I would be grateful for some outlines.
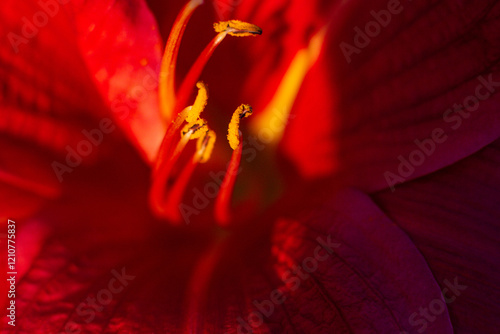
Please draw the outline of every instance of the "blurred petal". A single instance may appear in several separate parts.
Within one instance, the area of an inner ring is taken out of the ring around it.
[[[338,99],[337,93],[331,78],[331,61],[323,52],[307,75],[290,114],[285,132],[281,145],[286,155],[297,167],[301,175],[310,178],[330,175],[338,169],[338,143],[332,139],[332,134],[336,132],[338,127],[337,112],[336,114]]]
[[[285,332],[306,333],[341,333],[370,331],[380,333],[394,333],[407,330],[412,332],[416,329],[410,322],[413,314],[434,299],[443,307],[438,319],[428,325],[430,332],[451,333],[451,326],[439,288],[422,257],[405,234],[388,219],[383,214],[366,196],[354,191],[346,191],[336,195],[321,208],[303,220],[283,219],[275,226],[271,244],[271,258],[261,250],[267,248],[267,242],[261,238],[254,242],[249,232],[232,251],[228,251],[214,277],[206,307],[199,312],[198,323],[203,324],[207,332],[220,332],[220,328],[224,328],[224,333],[279,333]],[[250,247],[245,251],[234,251],[238,248]],[[278,294],[280,302],[272,302]],[[295,266],[301,267],[300,273]]]
[[[363,1],[350,1],[333,13],[328,47],[325,50],[323,72],[316,71],[303,86],[304,100],[317,83],[328,83],[334,100],[338,97],[337,108],[331,108],[332,98],[328,95],[318,102],[312,101],[312,106],[325,104],[337,116],[329,118],[337,122],[339,128],[322,139],[338,146],[338,156],[344,181],[369,191],[385,188],[399,182],[403,182],[442,168],[475,152],[498,138],[500,131],[499,95],[500,77],[498,65],[500,55],[499,22],[500,4],[490,1],[426,1],[422,2],[374,1],[367,8]],[[288,146],[289,153],[302,169],[307,170],[308,162],[301,161],[300,157],[311,157],[307,153],[290,151]],[[311,118],[311,109],[299,104],[294,111],[298,119]],[[415,141],[421,141],[432,140],[435,145],[428,144],[427,154]],[[312,131],[308,125],[302,133],[292,131],[293,136],[304,138]],[[401,165],[400,157],[412,164],[406,171]],[[466,105],[460,112],[451,111],[455,104]],[[310,145],[294,146],[298,150],[309,149]],[[391,13],[388,9],[389,4],[396,4]],[[325,148],[324,155],[331,154],[331,150]],[[318,147],[328,146],[318,141]],[[386,26],[378,24],[375,17]],[[368,36],[363,31],[371,29]],[[330,78],[323,78],[326,71]]]
[[[232,8],[226,11],[226,15],[254,23],[263,29],[263,37],[255,40],[250,48],[242,43],[243,53],[253,66],[246,79],[243,92],[245,100],[249,98],[254,99],[253,105],[257,113],[264,109],[275,93],[277,88],[295,56],[298,51],[307,47],[313,35],[327,24],[327,20],[333,6],[331,1],[242,1]]]
[[[71,131],[64,131],[65,127],[81,125],[89,122],[90,116],[102,117],[105,111],[101,100],[83,61],[77,44],[68,6],[56,3],[48,10],[36,1],[26,1],[21,4],[8,0],[0,12],[2,20],[2,28],[7,34],[10,45],[0,50],[1,97],[0,102],[2,117],[0,128],[2,132],[29,140],[52,149],[60,148],[63,139],[59,137]]]
[[[415,325],[409,322],[413,314],[431,301],[443,306],[440,315],[427,327],[434,332],[451,333],[451,328],[440,290],[422,258],[405,235],[379,211],[367,197],[355,191],[348,191],[339,194],[302,223],[298,220],[282,219],[275,227],[271,241],[256,229],[233,235],[210,280],[204,304],[195,315],[198,324],[207,332],[236,333],[239,327],[243,333],[255,326],[255,333],[281,332],[286,331],[323,333],[371,330],[378,332],[412,331]],[[18,284],[17,311],[19,315],[16,329],[33,333],[59,332],[63,330],[104,331],[144,331],[179,333],[185,329],[185,312],[187,286],[197,259],[207,244],[207,234],[188,235],[172,231],[154,231],[151,219],[143,213],[143,205],[134,207],[125,200],[123,208],[118,211],[112,206],[103,211],[93,203],[84,211],[69,210],[58,218],[54,226],[62,226],[70,211],[84,229],[60,228],[45,245],[26,275]],[[95,197],[92,202],[119,190],[116,185],[107,192]],[[113,233],[118,223],[123,231],[138,232],[134,235],[127,232]],[[278,294],[282,303],[272,303]],[[301,272],[296,271],[295,265],[302,266]],[[101,233],[96,240],[96,227]]]
[[[375,194],[374,198],[393,220],[407,232],[426,259],[432,271],[443,288],[448,285],[442,283],[446,279],[452,282],[456,277],[460,285],[466,286],[466,290],[461,290],[454,301],[448,305],[456,333],[494,333],[498,326],[498,306],[500,302],[500,291],[498,284],[500,277],[498,270],[500,263],[498,256],[500,252],[500,207],[497,202],[500,197],[500,141],[497,141],[477,153],[443,170],[403,185],[395,192],[386,191]]]
[[[25,1],[21,3],[8,0],[0,9],[1,28],[10,43],[0,49],[0,128],[2,151],[0,155],[0,186],[3,195],[0,207],[1,214],[14,218],[18,218],[30,215],[48,199],[52,199],[58,196],[61,190],[60,183],[51,163],[55,161],[64,163],[68,145],[74,150],[84,137],[82,130],[93,130],[96,126],[96,121],[106,115],[106,110],[83,61],[75,36],[69,4],[63,5],[56,1]],[[96,158],[94,153],[89,159]]]
[[[12,219],[18,219],[30,216],[43,204],[48,200],[54,199],[58,197],[62,190],[62,186],[57,179],[51,165],[53,157],[47,155],[40,151],[35,147],[11,140],[10,138],[0,137],[0,142],[2,142],[2,148],[0,151],[0,216]]]
[[[153,160],[163,137],[165,129],[158,107],[158,97],[157,93],[159,68],[162,47],[157,25],[145,2],[141,0],[127,1],[109,1],[79,1],[75,4],[78,34],[78,38],[82,50],[82,54],[104,97],[108,101],[113,117],[135,145],[148,160]]]
[[[136,332],[140,330],[158,332],[167,328],[169,332],[177,332],[170,327],[181,314],[178,305],[182,303],[182,285],[188,280],[194,256],[204,244],[203,239],[192,238],[192,243],[179,241],[187,239],[173,231],[158,234],[163,238],[153,237],[156,223],[149,214],[147,204],[147,190],[149,170],[130,149],[121,147],[117,154],[120,159],[101,162],[97,167],[84,167],[79,174],[67,181],[71,186],[71,191],[65,198],[51,204],[39,216],[39,220],[52,227],[54,232],[46,240],[26,274],[17,284],[16,297],[17,320],[15,330],[20,332],[37,333],[76,332],[79,328],[85,332],[100,332],[106,329],[113,332]],[[31,249],[30,240],[22,237],[17,247],[26,250]],[[100,182],[88,182],[93,179],[106,180],[106,187]],[[119,161],[128,161],[125,169]],[[2,322],[3,329],[12,329]],[[135,178],[125,179],[131,173]]]

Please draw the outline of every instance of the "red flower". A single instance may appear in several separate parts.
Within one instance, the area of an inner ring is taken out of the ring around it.
[[[162,50],[160,31],[167,33],[184,3],[149,2],[160,28],[143,1],[82,1],[44,0],[5,4],[0,13],[10,47],[2,49],[0,184],[5,247],[15,248],[16,262],[5,253],[2,272],[8,273],[3,298],[3,330],[34,333],[132,332],[159,333],[333,333],[446,333],[495,332],[499,301],[497,263],[498,244],[499,132],[498,18],[500,7],[496,2],[422,2],[376,1],[364,6],[359,2],[216,1],[197,8],[183,37],[176,69],[177,93],[158,98],[158,93],[172,93],[159,76]],[[181,87],[192,63],[214,35],[210,25],[215,21],[233,18],[253,23],[264,29],[257,39],[223,41],[201,75],[211,94],[202,116],[219,137],[209,162],[199,165],[196,154],[205,152],[208,143],[188,144],[179,159],[173,159],[179,140],[169,124],[182,109],[195,101],[193,84]],[[243,102],[253,105],[254,116],[241,121],[241,138],[233,127],[233,154],[224,139],[232,112]],[[236,164],[241,149],[241,168],[231,197],[231,185],[216,194],[230,159]],[[180,218],[188,226],[171,226]]]

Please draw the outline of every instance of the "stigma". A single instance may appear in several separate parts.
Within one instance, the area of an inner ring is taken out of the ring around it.
[[[154,213],[158,216],[174,223],[181,223],[181,215],[179,210],[187,185],[193,174],[197,165],[209,161],[216,142],[216,133],[209,126],[208,122],[200,116],[208,105],[209,93],[207,85],[199,80],[202,71],[215,50],[227,35],[240,37],[261,35],[262,31],[257,25],[236,20],[218,22],[213,25],[216,35],[203,50],[181,82],[179,89],[175,89],[175,73],[178,53],[182,37],[187,24],[194,10],[204,2],[199,0],[191,0],[182,9],[175,21],[166,45],[159,76],[159,101],[160,109],[164,119],[168,126],[154,164],[150,194],[150,203]],[[234,112],[228,126],[227,138],[233,153],[224,178],[216,198],[214,215],[216,223],[222,226],[228,226],[231,221],[231,197],[240,163],[242,147],[241,134],[239,128],[240,120],[252,114],[252,107],[247,104],[241,104]],[[179,166],[181,160],[180,156],[192,140],[197,140],[193,155],[184,166]],[[189,99],[194,88],[198,89],[195,100],[189,106]]]

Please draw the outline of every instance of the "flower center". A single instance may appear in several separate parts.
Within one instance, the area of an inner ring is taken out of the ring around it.
[[[182,220],[179,208],[187,185],[198,163],[204,163],[208,161],[211,155],[216,138],[215,132],[209,128],[206,120],[199,117],[207,104],[208,96],[207,86],[202,82],[198,80],[203,69],[214,51],[227,35],[240,37],[261,35],[262,29],[252,24],[236,20],[219,22],[214,24],[214,29],[217,34],[209,43],[201,53],[183,80],[178,91],[175,90],[175,72],[180,43],[188,21],[194,11],[204,1],[196,0],[191,0],[183,8],[177,17],[168,39],[161,67],[159,82],[159,100],[161,113],[166,122],[170,122],[158,153],[153,172],[153,178],[150,194],[150,201],[153,211],[160,217],[178,223]],[[230,207],[231,197],[242,154],[242,142],[239,127],[240,120],[253,114],[251,106],[242,103],[235,111],[229,124],[227,137],[233,152],[227,171],[216,198],[215,207],[215,221],[222,226],[227,226],[231,221]],[[197,139],[195,152],[192,157],[176,176],[172,175],[179,161],[179,157],[190,141]],[[193,105],[187,106],[190,95],[195,86],[199,89]],[[169,184],[170,179],[174,179],[173,184]],[[175,135],[180,132],[180,137]]]

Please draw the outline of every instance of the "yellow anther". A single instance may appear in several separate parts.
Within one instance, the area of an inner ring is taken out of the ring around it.
[[[196,139],[201,137],[205,135],[205,134],[208,130],[208,128],[206,120],[202,119],[198,119],[196,122],[185,125],[181,131],[181,137],[183,137],[190,132],[191,132],[190,139]]]
[[[247,104],[241,104],[235,111],[232,116],[232,118],[228,128],[228,133],[227,137],[230,145],[233,150],[236,150],[240,143],[239,126],[240,121],[242,118],[250,116],[252,113],[252,107]]]
[[[198,89],[198,92],[194,103],[186,118],[186,120],[189,124],[194,123],[198,120],[201,113],[204,109],[207,103],[208,97],[208,91],[206,86],[203,82],[199,81],[196,85]]]
[[[225,32],[230,35],[240,37],[260,35],[262,34],[262,29],[255,25],[237,20],[231,20],[227,21],[221,21],[217,23],[214,23],[214,30],[218,33]]]
[[[199,161],[200,163],[204,163],[208,161],[212,153],[216,139],[216,134],[213,130],[208,130],[205,135],[204,137],[200,137],[197,142],[197,152],[200,156]]]

